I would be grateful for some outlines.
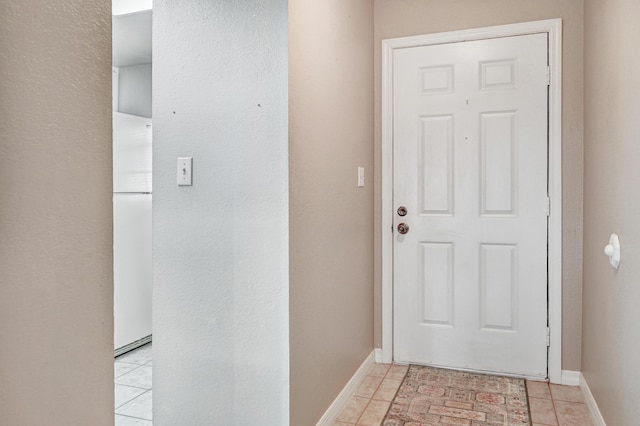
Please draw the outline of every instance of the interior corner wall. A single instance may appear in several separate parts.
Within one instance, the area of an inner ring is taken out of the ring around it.
[[[0,417],[0,425],[66,425],[70,423],[101,426],[113,426],[113,302],[111,108],[111,9],[109,0],[70,0],[59,2],[33,0],[26,2],[0,2],[0,201]]]
[[[154,377],[154,423],[165,425],[193,424],[210,425],[287,425],[289,416],[288,213],[287,62],[287,0],[197,0],[186,2],[159,0],[154,1],[153,26],[153,139],[153,233],[154,293],[153,297]],[[177,186],[177,157],[193,157],[193,186]]]
[[[582,280],[583,124],[583,0],[525,0],[515,3],[510,0],[464,0],[453,2],[445,0],[374,0],[375,8],[375,148],[375,289],[375,343],[378,348],[381,344],[382,316],[381,293],[382,286],[381,263],[381,43],[384,39],[464,29],[556,18],[563,18],[563,61],[562,126],[563,230],[563,253],[562,257],[563,279],[563,340],[562,369],[580,371],[581,362]]]
[[[640,311],[637,304],[640,299],[640,232],[638,184],[640,180],[640,129],[638,125],[638,113],[640,109],[640,76],[637,71],[640,66],[640,52],[637,47],[640,31],[637,23],[640,18],[640,3],[629,0],[614,0],[606,2],[585,0],[585,146],[584,255],[584,285],[582,370],[606,423],[610,425],[626,425],[637,424],[640,417],[640,370],[638,366],[638,354],[640,350]],[[618,233],[621,246],[621,262],[618,270],[613,269],[603,251],[611,233]]]
[[[152,64],[143,64],[139,65],[118,67],[118,111],[123,113],[135,115],[152,119]]]
[[[290,205],[290,259],[291,425],[311,425],[316,423],[373,349],[373,27],[373,6],[371,1],[315,0],[289,0],[289,48]],[[365,187],[357,188],[357,166],[365,167]]]

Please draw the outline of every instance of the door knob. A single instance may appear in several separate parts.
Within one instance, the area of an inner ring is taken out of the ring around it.
[[[405,223],[400,223],[399,225],[398,223],[397,229],[400,234],[407,234],[409,231],[409,226]]]

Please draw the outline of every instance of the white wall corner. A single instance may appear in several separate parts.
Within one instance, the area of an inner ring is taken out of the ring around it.
[[[332,426],[355,392],[375,363],[377,358],[377,351],[380,351],[380,358],[381,356],[381,349],[375,349],[364,361],[327,410],[317,423],[316,426]]]
[[[595,422],[595,426],[606,426],[606,424],[593,395],[591,392],[586,379],[584,375],[581,372],[579,375],[579,385],[582,390],[593,421]]]
[[[374,349],[375,359],[375,363],[383,363],[383,353],[382,348],[376,348]]]
[[[579,386],[580,384],[580,375],[581,375],[580,371],[564,370],[562,370],[561,375],[561,383],[559,384],[570,386]]]

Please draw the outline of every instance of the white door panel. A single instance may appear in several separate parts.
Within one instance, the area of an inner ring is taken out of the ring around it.
[[[547,34],[523,36],[400,49],[394,52],[394,207],[405,206],[408,212],[403,218],[395,213],[395,224],[406,223],[410,229],[405,236],[395,231],[394,254],[394,359],[400,361],[545,377],[547,369],[546,327],[547,321],[547,79]]]
[[[113,194],[114,228],[114,348],[118,349],[152,334],[152,194]]]
[[[117,112],[113,112],[113,192],[152,192],[152,138],[151,119]]]

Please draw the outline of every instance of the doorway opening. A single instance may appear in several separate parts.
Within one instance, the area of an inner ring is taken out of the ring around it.
[[[113,140],[113,231],[114,253],[114,354],[115,424],[152,424],[152,355],[151,351],[152,327],[152,156],[152,0],[130,1],[112,0]]]

